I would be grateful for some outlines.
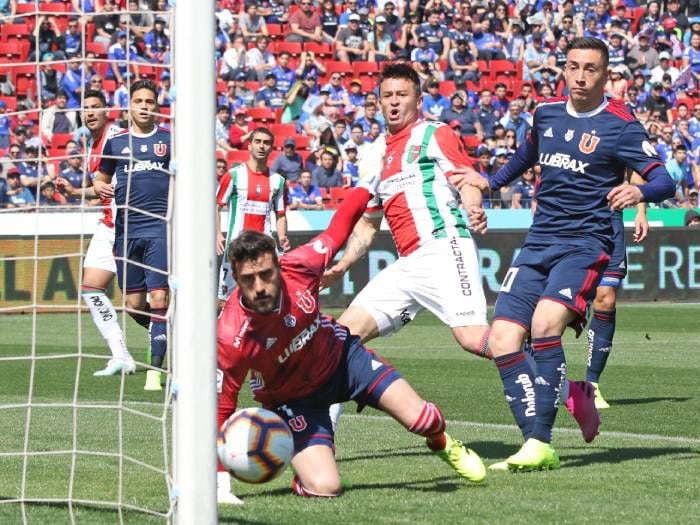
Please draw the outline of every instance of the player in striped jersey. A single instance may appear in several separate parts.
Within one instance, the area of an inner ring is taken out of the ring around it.
[[[222,178],[217,191],[217,204],[220,211],[224,206],[229,206],[229,223],[226,236],[221,232],[219,214],[217,212],[217,254],[222,255],[226,252],[231,241],[244,230],[249,229],[272,235],[271,211],[274,211],[276,218],[276,229],[280,245],[283,251],[287,251],[290,247],[287,235],[287,223],[285,213],[286,200],[285,179],[277,173],[269,174],[268,160],[273,147],[273,135],[268,129],[260,127],[254,131],[249,142],[250,158],[244,163],[236,164]],[[235,284],[231,271],[230,263],[224,259],[220,268],[218,299],[223,302],[228,298]]]
[[[389,132],[386,141],[379,139],[372,144],[360,164],[360,177],[373,170],[383,170],[379,191],[356,226],[341,260],[326,272],[324,284],[335,280],[366,252],[378,230],[383,212],[395,241],[399,255],[398,261],[386,268],[362,290],[338,320],[364,341],[399,330],[425,307],[451,328],[455,338],[464,349],[476,353],[484,350],[488,332],[485,297],[482,288],[476,247],[460,210],[460,200],[467,210],[471,226],[478,231],[485,229],[486,222],[481,203],[481,191],[467,185],[459,192],[453,184],[460,168],[469,166],[470,162],[459,137],[445,124],[419,120],[421,102],[420,87],[417,75],[407,64],[396,64],[385,67],[380,85],[380,101]]]
[[[107,288],[116,274],[116,266],[113,254],[114,238],[114,199],[99,199],[103,212],[87,250],[83,264],[83,276],[81,286],[81,295],[89,309],[96,327],[107,343],[112,355],[105,368],[94,373],[95,376],[105,376],[123,373],[130,374],[135,371],[135,363],[127,348],[115,308],[106,293]],[[105,141],[122,129],[108,121],[106,100],[100,91],[88,91],[84,94],[82,120],[90,132],[87,144],[87,170],[89,178],[85,179],[85,188],[75,188],[65,180],[59,179],[56,183],[72,195],[88,200],[98,198],[92,185],[92,178],[99,168],[100,158]]]

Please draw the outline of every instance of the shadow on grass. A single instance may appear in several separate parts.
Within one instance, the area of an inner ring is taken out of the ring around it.
[[[646,398],[636,398],[607,400],[611,406],[620,405],[629,405],[648,404],[661,402],[665,401],[674,402],[684,402],[694,399],[691,397],[648,397]]]
[[[592,451],[588,453],[574,454],[566,454],[561,457],[562,465],[566,467],[571,467],[584,466],[592,464],[617,464],[629,461],[659,458],[658,457],[684,455],[684,459],[700,459],[700,452],[691,448],[671,448],[635,447],[633,448],[609,448],[604,450],[598,449],[591,449]]]
[[[337,459],[337,464],[347,463],[356,461],[397,457],[423,456],[431,454],[429,450],[426,446],[417,445],[412,447],[382,449],[362,454],[345,456]],[[470,441],[464,444],[478,453],[482,458],[489,459],[501,459],[510,456],[519,450],[520,446],[513,444],[507,444],[495,441]]]
[[[27,501],[23,503],[27,508],[42,509],[54,509],[68,512],[71,506],[75,512],[83,512],[98,513],[103,516],[113,516],[115,520],[118,520],[119,510],[116,505],[112,505],[106,502],[101,504],[99,503],[92,504],[83,502],[74,502],[69,506],[68,502],[52,501],[45,502],[37,501]],[[163,518],[131,509],[122,509],[122,514],[125,522],[138,522],[137,516],[143,517],[144,519],[159,520],[163,521]],[[9,509],[14,506],[19,511],[21,503],[3,504],[4,509]],[[0,495],[0,501],[15,498]],[[86,520],[85,515],[76,521],[82,521]],[[165,509],[159,509],[155,511],[165,513]]]

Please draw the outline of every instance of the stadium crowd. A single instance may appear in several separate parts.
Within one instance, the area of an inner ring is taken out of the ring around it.
[[[357,165],[368,145],[385,131],[375,84],[383,61],[409,61],[421,77],[424,101],[422,111],[424,119],[443,121],[460,134],[477,170],[491,177],[510,157],[528,133],[536,104],[566,94],[562,72],[567,42],[575,36],[595,36],[607,42],[611,58],[608,96],[626,101],[647,129],[651,140],[677,184],[676,197],[663,204],[669,207],[695,207],[700,181],[700,6],[697,0],[652,1],[638,6],[634,1],[578,0],[460,1],[434,0],[265,0],[254,2],[219,0],[216,11],[217,105],[216,121],[217,175],[218,179],[235,163],[248,158],[248,141],[255,127],[267,126],[275,136],[270,170],[284,176],[291,185],[292,209],[333,208],[343,197],[343,189],[357,183]],[[112,119],[125,122],[129,83],[138,77],[158,81],[160,110],[167,125],[170,105],[170,3],[165,0],[83,0],[39,2],[41,15],[32,14],[35,1],[1,0],[0,13],[0,207],[66,204],[78,202],[80,193],[70,190],[84,185],[82,164],[86,133],[79,114],[83,89],[101,89],[112,107]],[[515,184],[487,197],[490,207],[519,208],[531,204],[537,168]]]

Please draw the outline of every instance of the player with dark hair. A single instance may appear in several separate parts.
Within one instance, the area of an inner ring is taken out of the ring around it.
[[[169,170],[170,158],[170,131],[157,125],[157,87],[151,80],[140,80],[133,83],[130,90],[130,106],[131,128],[120,132],[107,139],[103,148],[103,157],[94,183],[95,189],[102,198],[114,198],[117,207],[114,252],[117,259],[117,274],[120,287],[125,294],[127,309],[140,312],[145,311],[147,293],[150,297],[151,321],[149,331],[152,369],[147,371],[145,390],[161,390],[161,375],[158,369],[162,368],[167,348],[167,328],[165,315],[168,307],[168,259],[167,216],[171,179]],[[113,188],[111,183],[113,175],[117,177]]]
[[[110,197],[100,201],[103,212],[87,250],[83,264],[83,275],[81,285],[81,295],[89,309],[96,327],[107,343],[112,355],[105,368],[93,374],[97,376],[115,375],[121,373],[130,374],[135,371],[135,363],[127,348],[115,308],[106,293],[106,289],[114,277],[117,271],[113,253],[114,243],[114,201]],[[91,179],[99,169],[104,143],[122,129],[108,122],[107,103],[101,91],[89,90],[84,93],[83,100],[82,121],[91,133],[87,143],[87,165],[88,177],[84,178],[83,187],[76,188],[63,178],[56,179],[57,185],[72,196],[88,199],[97,197]]]
[[[260,127],[253,131],[248,142],[249,158],[245,163],[235,164],[221,179],[217,192],[217,203],[219,211],[227,205],[229,209],[229,222],[226,236],[221,232],[219,214],[216,214],[216,224],[217,238],[216,247],[218,255],[225,254],[230,242],[244,230],[250,229],[271,235],[272,231],[270,216],[273,210],[276,217],[276,230],[282,250],[288,250],[287,225],[285,212],[286,204],[286,191],[285,178],[276,173],[270,174],[267,161],[273,149],[273,134],[268,128]],[[234,282],[229,261],[225,256],[220,267],[218,295],[219,301],[224,302],[234,288]]]
[[[571,96],[541,103],[535,111],[533,128],[512,159],[489,181],[480,176],[470,177],[470,185],[495,190],[515,180],[536,163],[542,167],[535,217],[522,249],[505,276],[496,304],[489,345],[502,379],[507,400],[526,441],[520,450],[500,465],[513,470],[554,469],[559,467],[559,458],[551,444],[552,430],[566,376],[566,364],[561,337],[567,325],[580,332],[587,308],[610,258],[613,242],[612,217],[616,210],[646,202],[662,201],[673,194],[673,182],[649,141],[646,131],[624,104],[605,98],[604,88],[607,77],[608,52],[605,43],[594,38],[576,38],[569,44],[564,76]],[[531,336],[536,367],[534,374],[520,348],[529,331]],[[637,172],[648,182],[640,185],[623,184],[626,167]],[[587,413],[578,415],[585,419],[582,426],[596,428],[600,419],[594,407]],[[585,391],[593,388],[584,382]]]
[[[353,400],[362,408],[368,405],[387,412],[411,432],[426,438],[427,446],[468,481],[481,482],[487,473],[479,456],[445,433],[446,422],[439,408],[431,402],[424,401],[390,364],[362,345],[359,338],[350,334],[348,329],[319,311],[319,283],[325,268],[345,242],[366,207],[371,192],[376,191],[377,176],[372,180],[363,180],[348,195],[325,231],[308,243],[278,258],[274,241],[263,233],[246,230],[231,243],[228,253],[237,287],[227,301],[218,323],[218,427],[236,410],[238,394],[248,371],[252,370],[250,384],[255,399],[276,412],[288,423],[294,438],[295,454],[292,460],[295,475],[292,486],[295,493],[301,496],[335,497],[342,490],[334,452],[334,433],[329,412],[330,404]],[[239,503],[230,492],[230,477],[220,467],[217,495],[220,503]]]

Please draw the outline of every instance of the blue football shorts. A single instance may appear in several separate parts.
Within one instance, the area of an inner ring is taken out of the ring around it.
[[[115,239],[114,251],[119,287],[126,293],[132,293],[162,289],[168,289],[168,249],[167,238],[162,237],[154,238],[140,238],[126,239],[126,262],[120,258],[124,257],[125,242],[123,238]]]

